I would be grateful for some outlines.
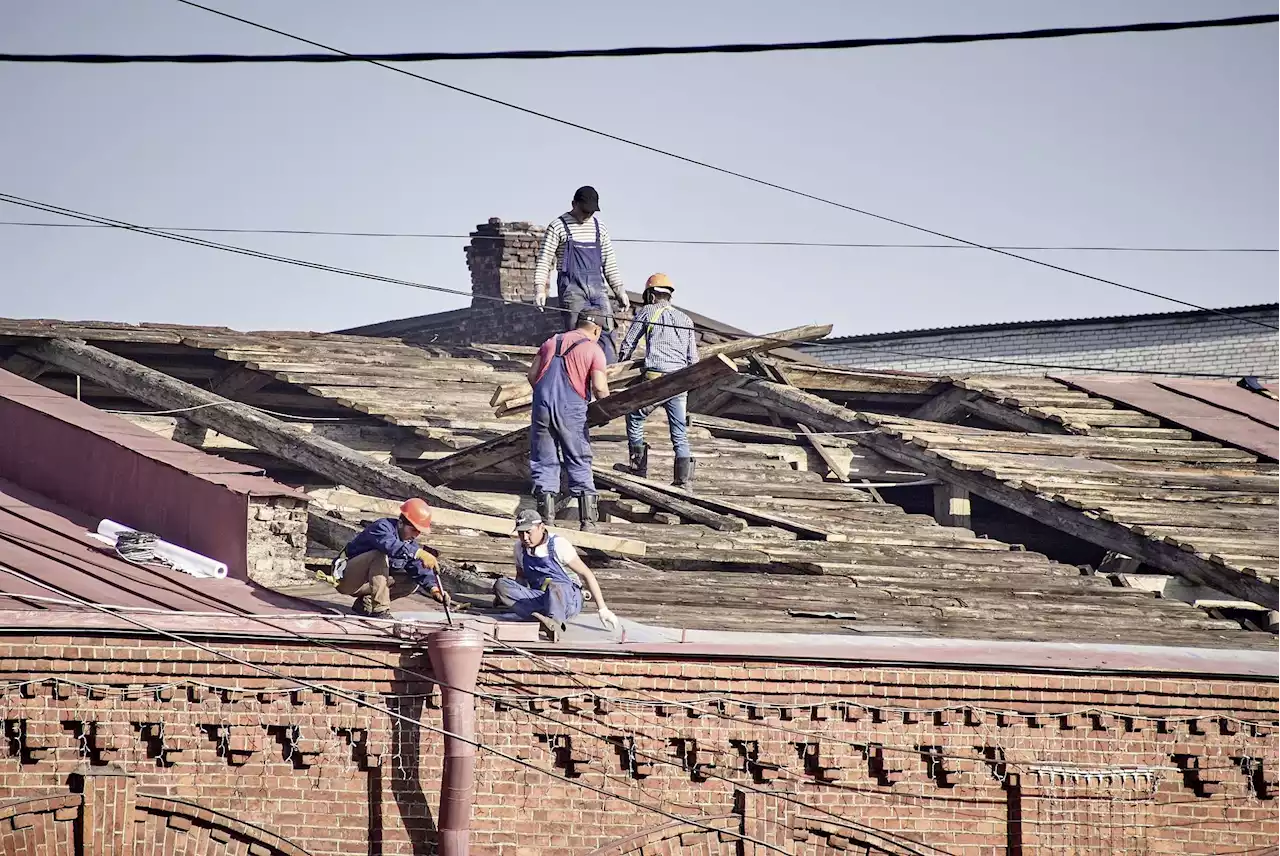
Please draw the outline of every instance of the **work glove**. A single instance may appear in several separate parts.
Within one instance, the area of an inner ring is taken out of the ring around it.
[[[534,302],[540,311],[544,309],[547,301],[547,292],[543,289],[539,288],[535,290]]]
[[[623,312],[630,312],[631,308],[629,297],[625,291],[619,295],[620,305]]]
[[[452,606],[454,602],[449,593],[437,585],[431,588],[429,593],[431,598],[437,602],[442,604],[446,604]]]
[[[598,610],[598,614],[602,624],[607,630],[616,630],[618,626],[618,621],[614,613],[606,607],[602,606]]]
[[[434,571],[438,569],[439,563],[435,555],[425,548],[420,548],[414,556],[419,561],[428,569]]]

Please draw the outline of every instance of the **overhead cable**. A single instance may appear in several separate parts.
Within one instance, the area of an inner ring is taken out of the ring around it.
[[[526,303],[490,295],[475,294],[471,291],[432,285],[319,263],[146,227],[0,192],[0,201],[45,212],[148,235],[270,261],[391,284],[516,306],[532,306]],[[1238,375],[1129,369],[1072,365],[1057,365],[900,351],[879,346],[850,345],[849,347],[905,356],[972,362],[976,363],[1110,373],[1227,379],[1238,379]],[[697,330],[668,322],[654,321],[648,323],[655,326]],[[1217,314],[1244,321],[1249,319],[1210,309]],[[546,311],[567,312],[569,310],[547,304]],[[742,334],[736,339],[761,338],[769,341],[769,337],[758,337]],[[779,344],[794,346],[796,342],[778,339]],[[1274,329],[1280,329],[1260,322],[1251,322]]]
[[[638,244],[747,247],[916,249],[974,250],[979,248],[961,244],[870,242],[837,242],[770,240],[732,240],[611,237],[612,242]],[[432,233],[252,228],[149,226],[155,229],[179,233],[288,235],[309,236],[414,239],[468,239],[476,242],[509,240],[507,235]],[[1106,246],[1102,245],[993,245],[998,249],[1036,251],[1177,253],[1280,253],[1276,248],[1237,247]],[[24,221],[0,221],[0,226],[88,229],[112,228],[101,224]]]
[[[147,631],[167,638],[194,649],[279,679],[292,681],[302,687],[331,694],[360,706],[425,730],[463,742],[515,764],[567,783],[689,825],[714,833],[724,833],[786,856],[788,851],[745,834],[715,827],[696,818],[681,815],[586,782],[560,774],[485,743],[403,714],[388,707],[370,702],[357,693],[329,685],[321,686],[305,679],[289,676],[275,669],[229,653],[143,621],[130,614],[111,611],[105,607],[67,593],[22,572],[0,565],[0,571],[54,593],[71,599],[81,605],[125,621]]]
[[[354,54],[189,0],[176,0],[180,3],[315,47],[360,60],[449,90],[592,134],[596,136],[745,181],[862,215],[946,240],[985,250],[1049,269],[1227,317],[1236,317],[1217,310],[1038,259],[953,235],[783,185],[590,127],[582,124],[438,80],[401,67],[376,60],[362,60]],[[1242,319],[1272,329],[1280,328],[1248,319]]]
[[[1278,15],[1255,15],[1224,18],[1079,27],[1046,28],[1018,31],[786,42],[604,48],[556,50],[547,49],[435,52],[424,51],[346,54],[259,54],[203,53],[174,54],[36,53],[0,53],[0,62],[82,64],[245,64],[381,62],[421,62],[499,60],[543,60],[589,58],[627,58],[677,55],[742,54],[842,50],[893,46],[962,44],[986,42],[1035,40],[1111,34],[1164,32],[1183,30],[1251,26],[1277,22]]]

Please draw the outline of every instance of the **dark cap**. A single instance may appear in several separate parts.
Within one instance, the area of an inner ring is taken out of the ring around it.
[[[516,517],[515,533],[524,532],[529,531],[544,522],[537,511],[531,508],[527,508],[519,511]]]
[[[588,186],[582,186],[576,191],[573,198],[573,202],[578,205],[585,211],[590,214],[598,212],[600,209],[598,193],[594,187]]]

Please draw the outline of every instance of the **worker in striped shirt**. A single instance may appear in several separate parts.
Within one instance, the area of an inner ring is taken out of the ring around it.
[[[535,301],[540,309],[546,305],[551,267],[554,261],[557,271],[557,283],[560,305],[565,314],[564,329],[570,331],[576,329],[581,312],[588,309],[604,319],[605,325],[599,343],[609,363],[616,362],[616,352],[612,334],[615,326],[613,309],[606,287],[611,290],[623,312],[630,310],[630,303],[618,269],[617,261],[608,232],[598,219],[599,203],[598,193],[593,187],[583,186],[575,192],[570,210],[555,220],[547,227],[535,266]]]
[[[619,349],[621,360],[630,360],[641,341],[645,342],[644,370],[646,381],[690,366],[698,361],[696,337],[691,318],[670,303],[675,287],[666,274],[656,273],[647,280],[644,295],[645,305],[636,313]],[[665,411],[675,456],[673,485],[692,491],[694,463],[687,436],[687,392],[661,403]],[[643,478],[648,474],[648,446],[644,441],[644,421],[658,405],[653,405],[629,414],[626,419],[629,453],[632,471]]]

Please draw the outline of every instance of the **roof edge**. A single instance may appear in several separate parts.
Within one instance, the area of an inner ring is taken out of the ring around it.
[[[1154,313],[990,323],[906,330],[832,337],[813,343],[807,343],[797,346],[806,349],[812,349],[847,343],[883,341],[897,339],[1023,329],[1086,326],[1090,325],[1169,320],[1216,316],[1221,313],[1244,313],[1270,311],[1280,311],[1280,302],[1202,310],[1198,309]]]

